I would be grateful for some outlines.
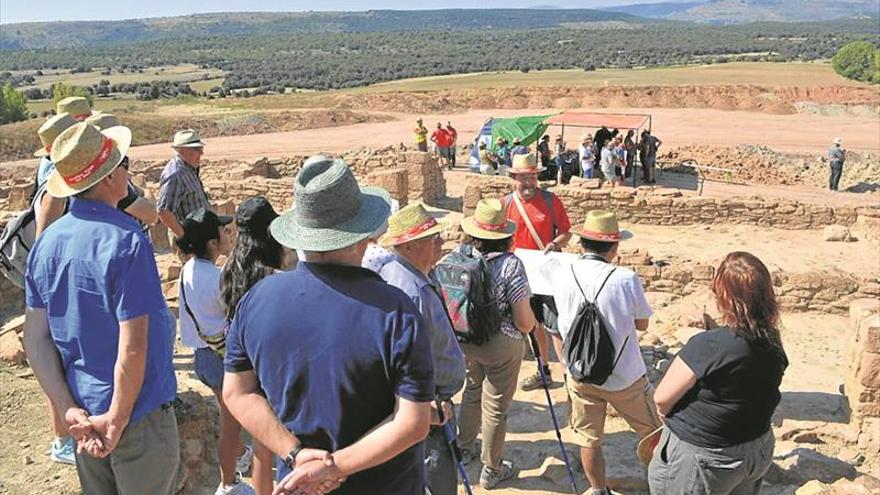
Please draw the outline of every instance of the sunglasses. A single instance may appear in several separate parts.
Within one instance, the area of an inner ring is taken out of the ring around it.
[[[126,155],[122,160],[119,165],[119,167],[126,169],[124,170],[129,170],[129,167],[130,163],[129,159]]]

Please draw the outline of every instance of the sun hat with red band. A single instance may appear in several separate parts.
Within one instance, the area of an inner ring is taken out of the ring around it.
[[[47,190],[53,197],[60,198],[72,196],[88,189],[110,174],[121,162],[130,147],[132,139],[131,131],[127,127],[121,126],[112,127],[103,131],[88,123],[82,122],[70,127],[61,133],[53,142],[51,156],[55,169],[48,179]]]
[[[629,239],[633,237],[632,233],[627,230],[620,230],[615,213],[601,210],[592,210],[587,213],[582,229],[575,232],[581,237],[595,241],[608,242],[617,242]]]
[[[501,201],[497,199],[479,200],[476,206],[474,216],[463,219],[461,223],[461,228],[469,235],[476,238],[490,240],[507,238],[511,236],[516,230],[516,224],[508,220]]]
[[[82,121],[92,115],[91,105],[86,97],[76,96],[71,96],[58,101],[56,108],[56,114],[66,113],[70,114],[75,120]]]
[[[78,123],[73,117],[66,113],[61,113],[46,120],[37,131],[39,137],[43,146],[34,152],[34,157],[40,157],[48,156],[51,151],[55,138],[68,128]]]
[[[441,232],[444,226],[429,213],[422,203],[413,203],[401,209],[388,218],[388,230],[381,241],[384,246],[395,246],[434,235]]]

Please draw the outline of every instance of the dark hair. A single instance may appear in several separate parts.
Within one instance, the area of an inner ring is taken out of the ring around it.
[[[514,237],[510,236],[500,239],[482,239],[467,235],[466,234],[464,242],[471,245],[479,251],[484,254],[499,252],[501,253],[509,251]]]
[[[618,242],[612,242],[598,241],[581,237],[579,242],[582,248],[587,251],[599,254],[604,254],[609,252]]]
[[[175,238],[175,243],[180,250],[185,254],[189,255],[193,255],[199,258],[205,259],[209,258],[209,255],[207,246],[209,241],[213,239],[219,239],[220,235],[219,228],[213,237],[202,237],[196,236],[184,229],[184,235],[176,239]]]
[[[784,354],[779,328],[779,308],[769,270],[757,257],[747,252],[732,252],[727,255],[716,271],[710,287],[715,295],[717,308],[721,313],[722,321],[736,332],[749,340],[763,341],[770,344]]]
[[[255,284],[281,267],[284,255],[284,251],[281,245],[265,231],[256,232],[240,231],[233,251],[221,273],[221,298],[224,304],[227,320],[231,321],[234,317],[237,304],[247,291]]]

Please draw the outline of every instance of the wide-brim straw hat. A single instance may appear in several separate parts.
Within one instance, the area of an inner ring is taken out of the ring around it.
[[[344,161],[320,155],[308,159],[294,181],[294,207],[280,216],[271,223],[270,230],[274,238],[286,247],[308,251],[325,252],[345,248],[370,237],[388,218],[390,210],[390,197],[385,189],[374,187],[360,187],[350,169]]]
[[[474,215],[466,218],[461,221],[461,227],[464,232],[474,238],[490,240],[501,239],[509,237],[515,232],[517,228],[515,222],[508,220],[506,213],[500,200],[496,199],[488,199],[477,202]]]
[[[110,174],[121,162],[127,153],[132,141],[131,131],[123,126],[117,126],[102,131],[90,124],[82,122],[70,127],[61,133],[53,143],[50,157],[55,167],[47,182],[47,190],[53,197],[60,198],[72,196],[88,189]]]
[[[91,106],[87,98],[79,96],[71,96],[58,101],[56,108],[56,114],[69,113],[75,120],[82,121],[92,115]]]
[[[43,146],[34,152],[34,156],[40,158],[44,157],[50,154],[54,140],[66,129],[77,123],[77,120],[67,113],[62,113],[51,117],[43,123],[37,132]]]
[[[545,167],[537,165],[537,160],[533,154],[516,154],[513,159],[512,166],[507,171],[509,175],[524,174],[537,174],[547,169]]]
[[[842,145],[842,138],[840,137],[835,137],[832,141],[833,144],[838,145]]]
[[[637,456],[642,463],[646,465],[650,464],[654,451],[660,440],[663,429],[662,425],[640,440],[637,447]]]
[[[102,131],[109,128],[123,125],[114,114],[101,112],[96,112],[86,119],[85,122],[93,125]]]
[[[205,145],[196,131],[192,129],[185,129],[175,133],[172,144],[172,148],[179,148],[202,147]]]
[[[408,205],[390,216],[388,220],[388,229],[380,243],[385,246],[395,246],[431,236],[440,233],[445,227],[427,211],[421,202]]]
[[[600,210],[592,210],[587,213],[585,220],[581,229],[575,232],[581,237],[595,241],[608,242],[618,242],[632,238],[633,234],[627,230],[621,230],[615,214],[611,212]]]

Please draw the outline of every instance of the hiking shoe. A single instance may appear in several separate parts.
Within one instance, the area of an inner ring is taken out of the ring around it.
[[[235,483],[226,485],[221,482],[216,491],[215,490],[215,495],[255,495],[255,490],[241,479],[240,475],[236,475]]]
[[[500,483],[516,476],[518,471],[514,466],[513,462],[508,460],[502,460],[501,465],[498,469],[494,469],[487,467],[483,467],[480,477],[480,484],[482,488],[487,490],[495,488]]]
[[[540,372],[536,371],[535,373],[527,377],[521,382],[520,387],[521,391],[528,391],[535,390],[541,388],[543,385]],[[552,378],[550,374],[549,368],[545,368],[545,373],[548,381],[548,385],[552,383]]]
[[[55,462],[63,464],[74,465],[76,464],[75,458],[76,446],[76,442],[72,436],[68,436],[62,440],[53,440],[51,446],[50,459]]]
[[[239,473],[247,473],[251,469],[253,456],[253,451],[251,446],[244,444],[245,451],[236,459],[236,471]]]

